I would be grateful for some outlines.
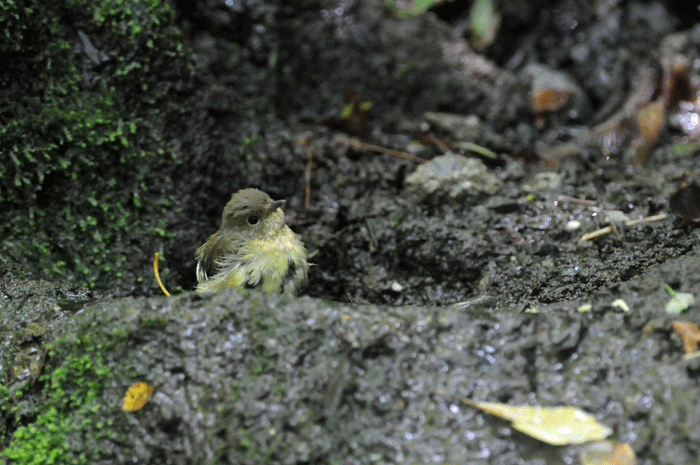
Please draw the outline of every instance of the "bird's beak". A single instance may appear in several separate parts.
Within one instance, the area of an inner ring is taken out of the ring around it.
[[[282,207],[286,202],[286,200],[276,200],[271,203],[268,211],[271,212],[275,211],[277,209]]]

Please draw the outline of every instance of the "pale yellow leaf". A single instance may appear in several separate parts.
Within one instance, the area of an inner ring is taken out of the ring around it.
[[[625,443],[617,443],[605,440],[606,441],[596,441],[583,445],[580,453],[581,465],[636,465],[636,460],[635,453],[629,444]]]
[[[511,421],[513,428],[541,441],[554,445],[581,444],[590,441],[601,440],[613,433],[611,429],[601,424],[591,415],[574,407],[513,406],[499,403],[473,402],[467,399],[463,399],[464,402],[501,418]]]

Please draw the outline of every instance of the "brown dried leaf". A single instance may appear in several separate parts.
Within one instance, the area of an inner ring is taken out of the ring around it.
[[[531,96],[531,102],[533,111],[535,114],[539,114],[547,112],[555,112],[563,108],[569,102],[573,95],[573,92],[566,90],[544,89],[537,89],[532,91]]]
[[[658,137],[661,130],[664,126],[666,110],[665,102],[661,97],[655,101],[650,103],[640,109],[636,115],[636,121],[638,133],[632,143],[632,149],[634,153],[634,159],[637,164],[643,164],[648,157]]]
[[[700,328],[696,325],[690,322],[672,321],[672,325],[675,332],[678,334],[682,341],[685,353],[688,354],[695,352],[698,348],[698,343],[700,340]]]

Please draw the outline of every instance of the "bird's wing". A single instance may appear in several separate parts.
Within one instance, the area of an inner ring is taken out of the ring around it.
[[[196,253],[197,263],[197,268],[196,273],[198,282],[204,281],[218,272],[219,265],[224,256],[233,252],[235,248],[233,243],[234,242],[222,235],[215,234],[210,237],[208,241],[198,249]]]

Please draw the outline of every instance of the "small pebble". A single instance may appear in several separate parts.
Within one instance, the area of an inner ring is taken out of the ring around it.
[[[566,225],[566,230],[571,231],[573,231],[579,229],[581,226],[581,222],[577,220],[570,220],[572,221],[568,221]]]
[[[391,284],[391,290],[395,292],[402,292],[403,290],[403,286],[399,283],[395,281]]]

